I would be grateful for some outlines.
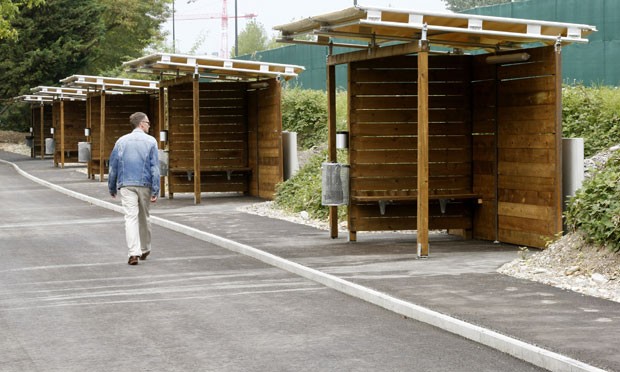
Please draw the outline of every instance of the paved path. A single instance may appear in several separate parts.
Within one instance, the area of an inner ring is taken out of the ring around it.
[[[162,224],[173,223],[172,228],[195,235],[199,239],[255,256],[260,260],[309,278],[313,281],[377,304],[400,314],[409,314],[442,328],[471,338],[518,356],[552,370],[598,370],[620,371],[620,355],[617,351],[617,341],[620,337],[620,304],[497,274],[494,269],[517,256],[518,248],[476,241],[462,241],[443,236],[434,236],[431,242],[431,257],[426,260],[415,260],[415,236],[400,234],[359,234],[357,243],[348,243],[345,238],[329,239],[327,232],[296,224],[251,215],[237,211],[236,207],[257,200],[243,197],[204,197],[202,205],[194,206],[190,196],[175,196],[174,200],[161,200],[153,211]],[[109,201],[104,184],[86,179],[85,175],[71,168],[60,169],[51,167],[51,161],[32,160],[0,153],[0,157],[12,161],[29,174],[100,201]],[[161,247],[162,254],[169,254],[170,244]]]

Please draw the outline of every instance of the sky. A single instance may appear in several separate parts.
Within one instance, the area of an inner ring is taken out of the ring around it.
[[[175,0],[175,45],[177,53],[189,53],[196,54],[217,55],[221,48],[223,0]],[[267,33],[271,36],[277,36],[277,32],[272,29],[275,25],[280,25],[312,16],[340,10],[353,6],[354,0],[237,0],[237,12],[240,17],[254,14],[256,21],[263,25]],[[447,11],[442,0],[358,0],[359,5],[387,7],[406,9],[416,9],[428,11]],[[227,0],[228,26],[227,51],[234,47],[234,12],[235,0]],[[167,44],[172,46],[172,19],[163,25],[163,30],[168,32]],[[242,31],[250,18],[245,17],[238,20],[238,32]],[[188,17],[199,17],[200,19],[189,20]]]

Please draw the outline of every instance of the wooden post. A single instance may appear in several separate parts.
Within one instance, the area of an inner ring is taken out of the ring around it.
[[[45,159],[45,148],[44,127],[44,105],[45,104],[41,103],[40,110],[40,153],[41,159]]]
[[[65,139],[64,130],[65,127],[64,122],[64,101],[62,98],[60,101],[60,156],[60,160],[61,168],[64,168],[65,160],[65,146],[64,137]]]
[[[337,162],[336,137],[336,94],[335,75],[336,65],[329,65],[327,68],[327,86],[328,108],[328,158],[330,162]],[[331,238],[338,238],[338,206],[329,206],[329,226]]]
[[[417,164],[417,173],[418,177],[417,184],[418,193],[417,200],[417,253],[419,257],[428,257],[429,251],[429,236],[428,232],[429,222],[429,195],[428,188],[429,184],[428,153],[429,136],[428,121],[428,49],[428,41],[422,40],[421,43],[422,48],[418,54],[418,137]]]
[[[92,130],[91,119],[91,105],[90,98],[87,94],[87,97],[85,101],[86,105],[86,128],[89,128],[89,130]],[[92,156],[88,159],[87,166],[87,178],[91,179],[90,178],[92,170]],[[86,136],[86,142],[90,143],[92,139],[92,133],[90,133],[90,136]],[[91,152],[92,150],[92,143],[91,145]]]
[[[555,140],[556,144],[556,150],[555,155],[556,159],[555,164],[556,168],[555,175],[556,180],[554,196],[555,217],[555,232],[560,233],[563,229],[563,220],[562,222],[563,206],[562,187],[563,183],[562,174],[563,170],[562,155],[563,151],[562,146],[563,140],[562,136],[563,132],[562,125],[562,65],[561,44],[561,40],[558,39],[555,46],[554,60],[555,66],[555,132],[556,136]]]
[[[106,137],[105,128],[105,103],[106,97],[105,90],[102,90],[100,97],[100,138],[99,161],[100,162],[99,166],[99,170],[100,182],[104,182],[105,166],[104,156],[105,154],[105,135]]]
[[[200,120],[199,81],[200,77],[198,73],[195,73],[193,77],[193,124],[194,134],[193,132],[194,146],[193,152],[194,160],[194,188],[195,204],[201,203],[201,165],[200,126]]]
[[[166,123],[165,116],[165,104],[164,100],[165,94],[165,88],[160,86],[159,91],[158,107],[159,111],[158,126],[159,130],[156,134],[157,137],[161,131],[167,128],[165,124]],[[166,182],[165,182],[167,175],[160,175],[160,197],[164,198],[165,194],[165,186]],[[164,143],[163,144],[159,140],[159,148],[165,150],[168,144]]]

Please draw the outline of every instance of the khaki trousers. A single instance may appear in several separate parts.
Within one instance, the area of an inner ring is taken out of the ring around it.
[[[124,211],[126,240],[128,248],[128,256],[140,256],[144,253],[149,252],[151,248],[151,235],[150,214],[149,212],[151,191],[149,187],[128,186],[120,188],[121,201]]]

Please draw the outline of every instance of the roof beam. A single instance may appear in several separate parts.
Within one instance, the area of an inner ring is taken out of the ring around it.
[[[332,65],[343,64],[352,62],[400,55],[417,53],[421,50],[418,42],[413,42],[411,43],[394,45],[390,46],[371,48],[367,50],[356,51],[352,52],[333,55],[328,56],[327,64]]]

